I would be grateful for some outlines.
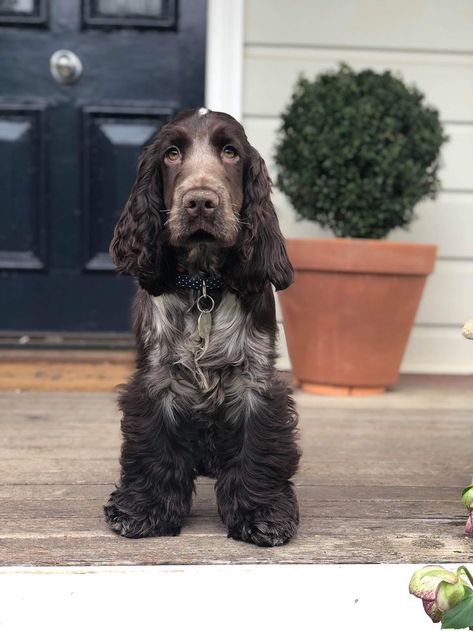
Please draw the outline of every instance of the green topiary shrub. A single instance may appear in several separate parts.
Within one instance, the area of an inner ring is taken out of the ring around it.
[[[379,74],[367,69],[358,73],[343,64],[338,71],[321,74],[313,82],[301,77],[297,82],[291,102],[283,115],[275,157],[278,168],[277,184],[290,200],[300,217],[318,222],[321,226],[328,227],[339,237],[382,238],[392,229],[409,224],[414,217],[414,206],[424,197],[435,197],[439,184],[437,176],[440,148],[446,140],[437,111],[423,103],[424,95],[416,89],[408,86],[389,72]]]

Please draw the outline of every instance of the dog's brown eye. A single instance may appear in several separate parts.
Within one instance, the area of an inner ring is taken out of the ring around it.
[[[166,150],[165,156],[170,162],[174,162],[178,160],[180,156],[180,153],[178,148],[174,146],[172,146]]]
[[[238,155],[238,153],[236,149],[231,145],[226,145],[223,149],[223,154],[226,158],[231,159],[235,159]]]

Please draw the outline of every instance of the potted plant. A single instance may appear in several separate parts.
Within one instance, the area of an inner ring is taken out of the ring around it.
[[[334,232],[334,239],[288,239],[287,248],[296,273],[294,285],[280,295],[288,347],[296,383],[308,391],[345,394],[367,394],[381,392],[398,378],[399,368],[427,276],[434,268],[436,245],[404,243],[383,240],[393,228],[408,226],[414,217],[414,207],[424,197],[435,197],[439,184],[437,176],[440,148],[446,140],[437,111],[424,103],[424,97],[417,89],[407,86],[388,71],[380,74],[368,69],[357,73],[345,64],[336,71],[321,74],[313,82],[300,77],[282,120],[275,156],[278,172],[277,185],[290,200],[299,217],[315,221]]]

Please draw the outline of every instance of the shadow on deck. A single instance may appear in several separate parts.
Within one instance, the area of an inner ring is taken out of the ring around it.
[[[212,480],[199,480],[193,510],[179,538],[128,540],[111,533],[103,522],[102,507],[118,477],[119,417],[114,394],[98,392],[0,392],[0,565],[106,565],[264,563],[410,563],[465,562],[473,558],[473,542],[463,534],[466,516],[459,499],[462,488],[471,482],[473,466],[473,380],[414,379],[403,381],[398,389],[380,397],[347,399],[296,394],[300,414],[303,456],[296,482],[301,511],[301,525],[297,539],[281,548],[264,549],[228,539],[216,511]]]

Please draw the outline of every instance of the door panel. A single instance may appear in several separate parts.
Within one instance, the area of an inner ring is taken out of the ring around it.
[[[88,26],[115,26],[128,28],[132,27],[173,28],[176,24],[176,0],[85,0],[83,11],[84,24]]]
[[[179,110],[204,105],[206,0],[50,0],[0,0],[0,281],[0,330],[121,331],[129,327],[129,306],[134,287],[132,280],[115,274],[108,252],[114,224],[126,201],[135,176],[138,154],[167,120]],[[63,83],[54,78],[49,67],[52,54],[59,50],[71,51],[82,62],[82,73],[74,83]]]
[[[134,180],[137,161],[142,147],[149,144],[161,126],[172,114],[172,110],[162,110],[123,108],[98,108],[88,107],[84,112],[84,131],[83,204],[85,251],[84,265],[87,270],[112,271],[114,267],[108,253],[108,247],[117,216],[125,204]]]
[[[25,106],[3,103],[0,107],[0,181],[2,185],[1,196],[2,212],[0,216],[0,269],[36,270],[45,268],[46,249],[45,245],[45,172],[44,147],[45,143],[44,110],[41,106]]]
[[[28,25],[39,24],[45,24],[47,17],[47,4],[46,0],[0,0],[0,24]]]

